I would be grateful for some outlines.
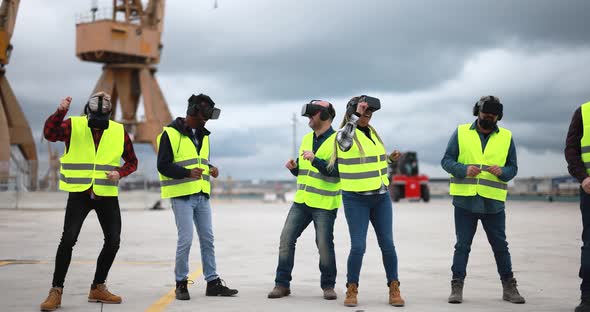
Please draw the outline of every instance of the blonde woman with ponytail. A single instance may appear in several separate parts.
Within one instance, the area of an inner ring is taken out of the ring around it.
[[[399,158],[400,154],[397,150],[388,155],[382,140],[375,129],[369,124],[374,112],[380,108],[380,103],[378,99],[365,96],[351,98],[347,105],[347,110],[336,137],[334,152],[327,166],[337,166],[341,180],[343,204],[348,225],[351,242],[351,246],[347,263],[347,290],[344,305],[349,306],[356,306],[358,302],[357,298],[360,272],[364,253],[366,248],[366,239],[369,222],[373,225],[381,251],[386,274],[386,279],[389,290],[389,304],[398,307],[404,306],[405,302],[400,293],[397,265],[397,256],[393,239],[393,210],[388,191],[389,180],[387,174],[388,163],[395,161]]]

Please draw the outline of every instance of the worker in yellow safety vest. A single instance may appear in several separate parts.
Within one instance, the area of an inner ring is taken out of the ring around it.
[[[175,295],[177,300],[191,300],[188,290],[189,256],[194,231],[193,222],[199,237],[204,279],[207,283],[205,296],[232,296],[238,293],[237,289],[229,289],[217,274],[210,202],[211,186],[210,179],[218,177],[218,169],[210,163],[210,150],[209,137],[210,133],[205,127],[206,122],[211,119],[218,119],[220,111],[210,97],[203,94],[191,96],[188,100],[188,106],[185,118],[179,117],[166,126],[157,138],[158,149],[157,166],[159,173],[162,198],[170,198],[178,234],[176,253],[175,275],[176,285]]]
[[[44,136],[49,142],[61,141],[65,142],[65,150],[60,162],[59,189],[69,192],[62,235],[56,256],[52,287],[47,298],[39,307],[44,311],[52,311],[60,307],[65,278],[72,255],[72,249],[76,242],[84,221],[90,211],[95,210],[104,235],[104,244],[98,259],[94,278],[88,297],[89,302],[122,303],[122,298],[109,292],[105,284],[106,278],[119,248],[121,231],[121,217],[118,199],[118,180],[136,171],[138,162],[131,141],[122,124],[110,120],[112,108],[109,94],[98,92],[90,97],[84,109],[84,116],[74,116],[64,121],[72,100],[69,96],[61,101],[57,111],[46,120],[44,128]],[[121,157],[126,162],[120,166]]]
[[[511,259],[506,238],[506,224],[505,203],[507,195],[507,182],[516,176],[518,170],[515,147],[511,131],[497,126],[497,122],[503,118],[503,105],[496,96],[483,96],[474,106],[472,112],[478,118],[472,123],[459,125],[451,137],[441,163],[443,169],[450,174],[450,194],[453,198],[456,241],[452,267],[451,294],[448,299],[449,303],[461,303],[463,299],[463,288],[469,254],[479,219],[482,224],[493,251],[503,288],[503,300],[515,303],[525,303],[525,299],[518,292],[516,280],[513,275]]]
[[[337,295],[334,289],[337,271],[335,257],[333,237],[334,224],[341,201],[340,181],[337,169],[333,166],[328,169],[327,164],[333,152],[335,137],[335,133],[331,125],[336,113],[331,103],[321,100],[314,100],[303,106],[302,115],[309,118],[308,125],[313,130],[305,135],[300,146],[297,160],[289,159],[285,165],[297,179],[297,189],[293,203],[289,211],[280,236],[279,256],[275,279],[275,286],[269,294],[267,298],[280,298],[290,294],[290,287],[291,275],[294,264],[295,249],[296,241],[312,221],[314,225],[317,248],[319,252],[320,286],[323,291],[323,298],[327,300],[337,299]]]
[[[397,161],[400,155],[399,151],[395,150],[391,153],[387,153],[384,143],[377,131],[370,123],[373,115],[381,106],[380,99],[364,95],[354,97],[347,103],[345,115],[337,134],[334,155],[330,161],[330,165],[337,163],[341,183],[344,211],[348,226],[351,245],[347,263],[347,285],[346,297],[344,301],[344,306],[356,306],[358,302],[357,295],[362,261],[366,248],[366,240],[369,223],[373,226],[381,251],[383,264],[385,269],[390,305],[400,307],[405,305],[405,301],[401,295],[398,273],[398,260],[393,238],[393,209],[388,190],[388,164]]]
[[[575,312],[590,312],[590,102],[586,102],[576,109],[572,117],[567,136],[564,152],[568,167],[568,172],[580,183],[579,200],[582,223],[582,241],[580,267],[578,274],[582,281],[580,285],[581,301],[579,305],[575,308]]]

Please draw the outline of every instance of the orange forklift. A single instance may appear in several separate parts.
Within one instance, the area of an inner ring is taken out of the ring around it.
[[[430,201],[430,191],[428,185],[429,178],[425,175],[419,174],[418,165],[417,153],[412,151],[402,153],[402,154],[397,162],[392,164],[392,166],[389,189],[391,199],[393,202],[397,202],[403,198],[418,201],[421,199],[425,202]]]

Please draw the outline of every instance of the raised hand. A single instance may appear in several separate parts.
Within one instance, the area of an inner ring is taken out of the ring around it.
[[[72,97],[68,96],[66,98],[62,99],[58,107],[59,110],[61,111],[68,110],[70,106],[72,101]]]

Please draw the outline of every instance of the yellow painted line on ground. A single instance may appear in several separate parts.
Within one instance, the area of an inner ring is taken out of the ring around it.
[[[167,306],[174,300],[175,300],[175,288],[173,288],[167,293],[157,301],[145,310],[145,312],[160,312],[164,311]],[[202,268],[199,268],[199,269],[191,273],[188,277],[189,280],[196,280],[202,273]]]

